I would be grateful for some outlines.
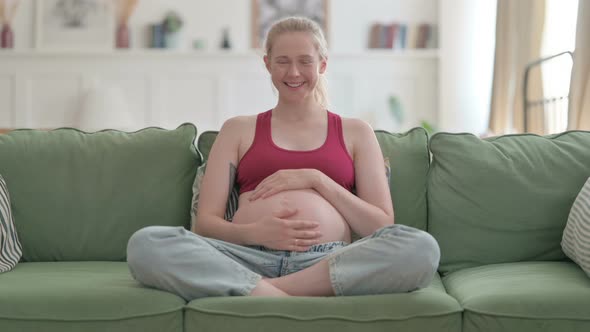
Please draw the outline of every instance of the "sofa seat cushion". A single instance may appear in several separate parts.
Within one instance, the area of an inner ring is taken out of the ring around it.
[[[303,297],[281,298],[240,297],[222,298],[205,298],[192,301],[187,305],[185,313],[185,331],[229,331],[234,332],[237,326],[244,331],[337,331],[341,332],[346,331],[460,331],[461,309],[456,300],[447,294],[438,275],[429,287],[410,293],[364,296],[336,297]]]
[[[182,312],[185,301],[176,295],[142,286],[132,278],[125,262],[43,262],[31,263],[26,262],[18,264],[12,271],[0,275],[0,331],[150,331],[182,331]]]
[[[578,266],[571,262],[521,262],[489,265],[466,269],[451,273],[442,279],[449,294],[456,298],[464,309],[464,331],[590,331],[590,280]]]

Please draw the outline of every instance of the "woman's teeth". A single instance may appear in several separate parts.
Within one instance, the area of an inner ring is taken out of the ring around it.
[[[303,82],[301,83],[286,83],[286,85],[290,86],[288,87],[296,88],[301,86],[302,84],[303,86]]]

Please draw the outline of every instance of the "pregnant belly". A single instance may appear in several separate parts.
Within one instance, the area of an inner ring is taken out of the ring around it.
[[[234,222],[239,223],[249,223],[257,221],[264,217],[274,215],[279,211],[286,206],[297,209],[296,213],[286,219],[308,220],[318,222],[319,226],[315,230],[321,232],[322,236],[319,240],[320,243],[336,241],[344,241],[350,244],[351,238],[351,231],[349,225],[340,213],[326,200],[314,190],[308,189],[304,190],[293,190],[280,192],[264,199],[259,199],[252,201],[248,199],[252,192],[246,192],[240,195],[239,200],[239,207],[234,218]]]

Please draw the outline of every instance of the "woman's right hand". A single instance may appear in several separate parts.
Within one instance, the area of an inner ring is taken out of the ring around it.
[[[273,214],[251,224],[256,244],[262,245],[270,249],[293,251],[307,251],[311,245],[320,244],[319,239],[322,235],[317,229],[319,223],[315,221],[292,219],[287,219],[297,214],[297,209],[283,205],[280,209]]]

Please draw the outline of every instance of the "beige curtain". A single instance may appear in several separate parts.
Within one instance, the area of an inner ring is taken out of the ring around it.
[[[568,129],[575,129],[590,130],[590,1],[586,0],[579,0],[576,34],[576,42],[570,89],[569,114],[568,117]]]
[[[544,22],[545,18],[545,0],[497,0],[496,45],[494,65],[494,73],[489,127],[491,132],[496,135],[523,131],[523,79],[525,67],[528,63],[540,58]],[[540,71],[536,71],[529,77],[528,99],[542,99],[542,82],[540,78]],[[529,117],[529,132],[543,133],[544,128],[542,112],[534,112]],[[532,115],[536,113],[540,114],[538,116]]]

